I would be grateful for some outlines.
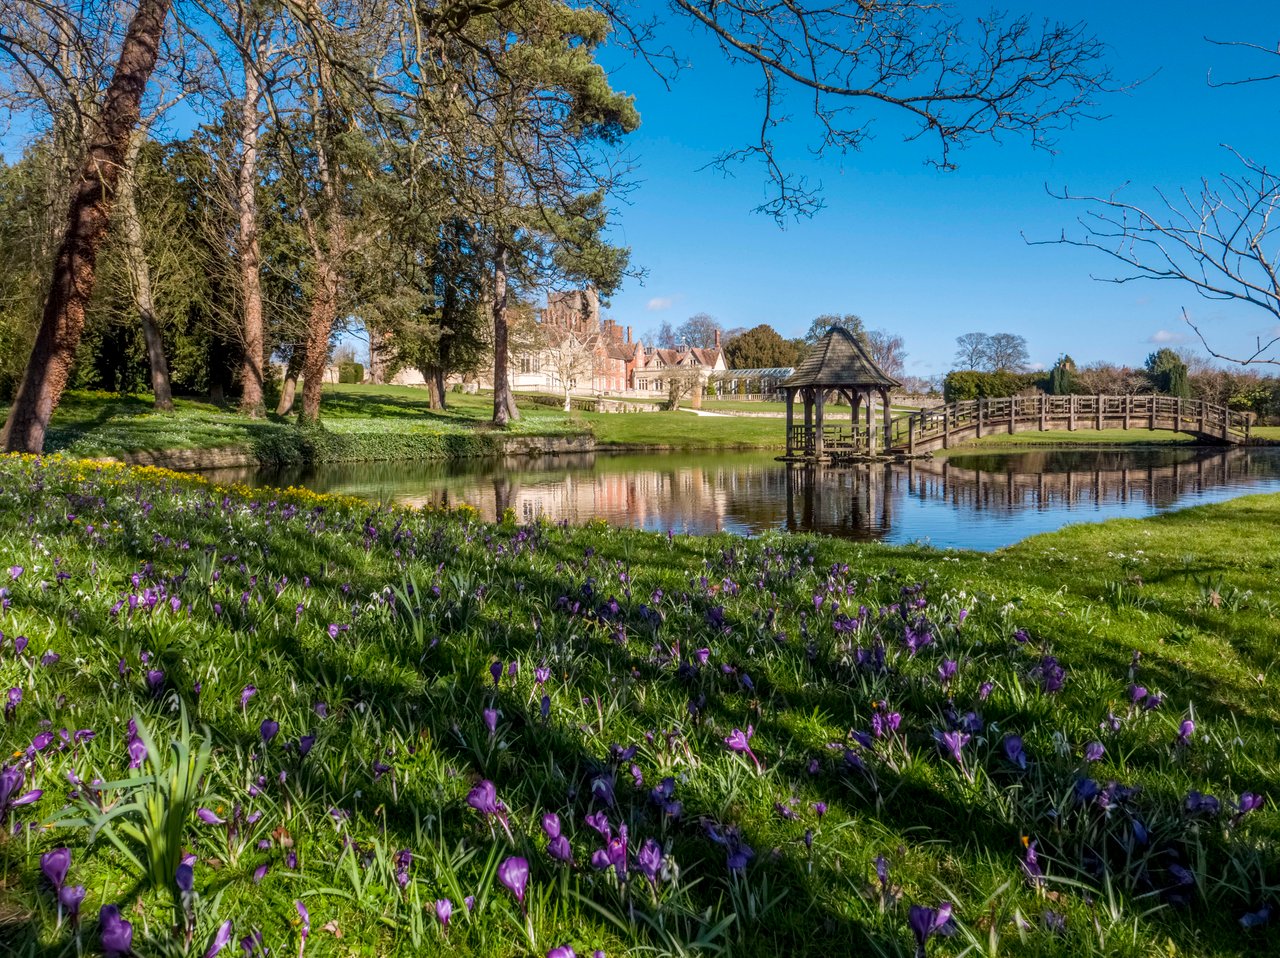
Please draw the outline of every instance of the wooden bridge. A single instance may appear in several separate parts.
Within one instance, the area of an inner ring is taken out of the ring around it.
[[[996,433],[1055,430],[1164,429],[1187,433],[1205,442],[1217,444],[1241,444],[1250,439],[1250,417],[1220,405],[1203,401],[1156,395],[1107,396],[1059,396],[1034,396],[962,401],[895,418],[888,425],[886,453],[916,455]]]

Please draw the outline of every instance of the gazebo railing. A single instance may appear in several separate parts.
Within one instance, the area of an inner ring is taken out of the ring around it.
[[[821,428],[822,444],[823,452],[828,455],[857,454],[865,452],[868,447],[868,430],[864,427],[856,427],[846,424],[824,424]],[[790,426],[787,437],[787,446],[790,453],[811,456],[816,455],[818,430],[816,426],[800,424]]]

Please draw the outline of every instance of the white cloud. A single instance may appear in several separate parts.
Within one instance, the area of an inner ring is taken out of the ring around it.
[[[669,309],[673,307],[675,301],[675,297],[654,297],[649,300],[646,305],[646,309],[650,311],[660,311]]]
[[[1183,333],[1172,332],[1167,330],[1161,329],[1156,332],[1149,337],[1148,342],[1161,345],[1182,344],[1188,342],[1190,337]]]

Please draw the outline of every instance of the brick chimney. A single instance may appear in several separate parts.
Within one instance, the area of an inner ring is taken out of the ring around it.
[[[716,349],[720,349],[721,345],[721,333],[719,329],[714,330],[714,344]]]
[[[629,344],[632,342],[632,327],[628,325],[626,328],[626,343]]]

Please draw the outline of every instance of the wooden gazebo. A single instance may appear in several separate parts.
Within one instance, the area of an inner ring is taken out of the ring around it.
[[[855,335],[841,327],[833,327],[803,357],[792,375],[781,383],[787,402],[787,457],[817,460],[875,454],[872,415],[872,396],[879,396],[883,407],[883,435],[887,436],[890,422],[890,390],[902,384],[881,370]],[[826,401],[833,396],[844,396],[851,406],[852,414],[848,425],[825,422]],[[794,424],[794,405],[798,394],[804,405],[804,425]],[[859,427],[859,411],[865,403],[865,427]]]

